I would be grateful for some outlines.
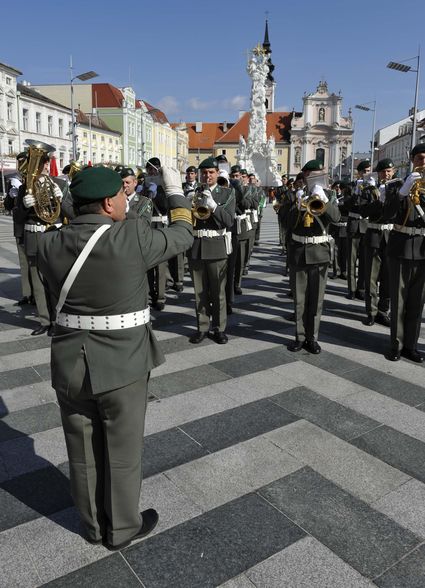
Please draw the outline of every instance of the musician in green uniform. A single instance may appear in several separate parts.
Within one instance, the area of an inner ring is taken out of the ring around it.
[[[321,161],[315,160],[309,160],[304,166],[302,170],[309,187],[298,191],[295,204],[291,204],[290,200],[285,200],[282,217],[286,229],[289,233],[288,246],[290,281],[293,290],[295,311],[296,333],[295,340],[287,345],[287,349],[293,352],[298,352],[303,348],[312,354],[320,354],[321,348],[317,342],[328,268],[331,258],[330,237],[328,233],[328,227],[331,222],[338,222],[340,214],[337,204],[331,198],[331,193],[323,188],[321,184],[314,184],[315,178],[323,177]]]
[[[69,459],[72,496],[82,519],[86,539],[91,543],[104,543],[111,551],[127,547],[133,539],[147,535],[158,522],[158,513],[153,508],[141,513],[138,508],[141,488],[143,436],[149,372],[165,360],[153,333],[149,316],[147,270],[190,247],[193,239],[191,217],[188,203],[183,195],[178,171],[163,169],[162,174],[170,212],[170,225],[166,230],[152,229],[146,217],[126,219],[127,200],[120,175],[108,167],[86,168],[75,176],[70,188],[78,216],[60,230],[46,231],[40,241],[38,262],[47,281],[51,295],[56,302],[57,316],[51,351],[52,385],[57,392]]]
[[[219,175],[218,161],[214,158],[210,157],[200,163],[201,180],[204,187],[200,196],[202,200],[202,207],[208,211],[205,219],[195,218],[193,230],[194,240],[192,248],[188,254],[189,263],[194,286],[197,323],[197,332],[189,338],[191,343],[198,344],[206,337],[211,327],[213,340],[221,345],[227,343],[228,339],[225,333],[227,319],[225,290],[227,275],[227,258],[231,251],[231,229],[234,222],[235,208],[235,194],[232,188],[220,186],[217,182]]]
[[[127,198],[128,211],[127,212],[127,218],[136,218],[145,217],[150,223],[152,214],[152,200],[142,194],[137,192],[138,182],[137,178],[133,169],[128,167],[123,169],[120,174],[123,181],[123,188]]]
[[[418,363],[423,363],[424,357],[417,348],[425,299],[425,204],[424,191],[425,181],[423,177],[425,162],[425,143],[419,143],[412,149],[411,158],[414,170],[406,179],[401,187],[386,192],[385,215],[387,221],[395,223],[390,233],[387,249],[390,284],[391,318],[391,344],[387,359],[397,361],[401,356]],[[422,168],[420,172],[414,168]]]

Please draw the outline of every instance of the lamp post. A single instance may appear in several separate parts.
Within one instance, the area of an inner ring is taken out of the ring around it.
[[[356,105],[355,104],[355,108],[360,110],[367,111],[372,111],[373,113],[372,137],[371,142],[371,169],[373,172],[374,157],[374,153],[375,149],[374,145],[375,139],[375,134],[376,112],[376,100],[364,104]],[[366,105],[373,104],[373,108]]]
[[[97,72],[90,71],[74,76],[73,75],[72,55],[70,58],[70,81],[71,103],[72,131],[72,159],[75,160],[77,159],[76,141],[76,124],[74,106],[74,95],[73,80],[78,79],[84,81],[91,79],[98,76]]]
[[[392,62],[392,61],[387,64],[387,68],[396,70],[405,73],[411,71],[416,73],[415,96],[414,100],[413,121],[412,131],[411,146],[411,151],[415,145],[416,141],[417,114],[418,94],[419,82],[420,60],[420,47],[418,50],[418,55],[405,61],[417,60],[417,65],[416,69],[409,66],[404,63]],[[410,170],[412,170],[413,163],[410,161]]]

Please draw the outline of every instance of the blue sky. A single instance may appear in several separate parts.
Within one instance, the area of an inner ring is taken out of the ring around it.
[[[99,74],[98,82],[108,82],[118,86],[133,85],[139,97],[164,109],[170,121],[235,121],[239,111],[249,107],[250,80],[246,72],[247,51],[263,40],[265,17],[268,10],[269,30],[276,81],[276,109],[301,110],[303,92],[313,92],[321,78],[326,80],[331,91],[343,93],[343,114],[356,104],[377,100],[377,129],[406,116],[414,100],[415,74],[392,71],[386,68],[388,61],[400,61],[417,55],[424,28],[420,2],[415,1],[393,2],[372,1],[338,2],[334,0],[306,1],[285,0],[208,2],[187,0],[149,2],[130,0],[120,4],[104,0],[66,2],[46,0],[41,4],[28,0],[22,0],[3,10],[3,23],[0,41],[0,60],[24,72],[22,78],[34,84],[49,83],[65,83],[69,81],[69,57],[72,53],[75,75],[94,68]],[[368,151],[372,127],[372,113],[355,110],[355,149]],[[419,108],[425,107],[424,91],[425,79],[421,72]]]

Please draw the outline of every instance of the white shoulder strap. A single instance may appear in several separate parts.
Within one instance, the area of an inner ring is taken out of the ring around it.
[[[105,224],[99,227],[93,234],[88,241],[77,258],[68,274],[68,275],[62,287],[56,309],[56,316],[60,313],[69,291],[79,272],[99,238],[113,225]]]

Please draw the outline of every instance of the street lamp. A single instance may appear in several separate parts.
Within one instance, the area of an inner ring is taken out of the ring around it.
[[[78,75],[73,77],[72,55],[70,58],[70,80],[71,102],[72,130],[72,159],[75,160],[77,159],[76,144],[76,126],[74,106],[74,97],[73,80],[78,79],[84,81],[94,78],[98,76],[98,74],[92,70]]]
[[[415,69],[409,66],[404,63],[392,62],[392,61],[387,64],[387,68],[392,69],[405,73],[411,71],[416,73],[415,96],[414,100],[413,123],[412,130],[411,147],[411,151],[415,145],[416,141],[417,110],[418,98],[419,79],[420,61],[420,48],[417,56],[406,60],[405,61],[417,60],[417,68]],[[412,162],[410,162],[410,169],[412,169]]]
[[[375,134],[376,112],[376,100],[370,102],[358,105],[355,105],[355,108],[364,111],[372,111],[373,113],[372,137],[371,144],[371,169],[373,172],[374,156],[375,146],[374,148],[375,140]],[[373,104],[373,108],[366,105]]]

